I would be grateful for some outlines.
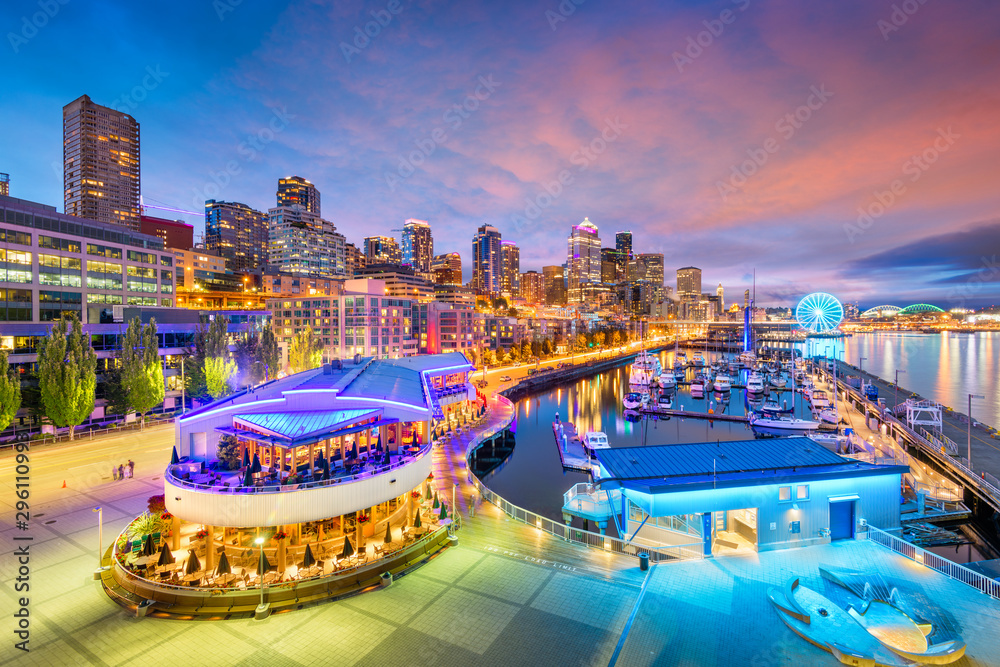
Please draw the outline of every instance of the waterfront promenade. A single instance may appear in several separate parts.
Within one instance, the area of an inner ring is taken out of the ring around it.
[[[166,658],[190,664],[279,665],[730,665],[838,664],[832,657],[796,636],[781,623],[765,599],[766,588],[799,574],[806,585],[819,585],[817,565],[869,566],[900,583],[912,595],[946,609],[949,621],[969,644],[967,665],[999,665],[993,629],[1000,626],[1000,604],[971,588],[875,544],[863,541],[803,549],[656,565],[641,573],[634,558],[571,544],[506,516],[494,505],[480,500],[473,518],[468,513],[476,496],[464,463],[465,448],[480,431],[504,422],[504,408],[495,401],[485,423],[462,432],[434,450],[434,484],[451,509],[450,486],[458,483],[459,542],[386,588],[273,616],[265,620],[193,621],[130,617],[90,577],[97,560],[96,504],[105,507],[105,546],[145,505],[147,496],[162,492],[162,475],[173,440],[172,429],[155,429],[120,445],[136,451],[137,478],[121,483],[99,478],[98,463],[82,464],[95,442],[40,449],[33,454],[32,637],[30,654],[15,653],[9,641],[0,648],[0,664],[33,665],[73,664],[120,665]],[[13,604],[12,528],[3,529],[1,586],[7,609]],[[13,525],[11,479],[4,475],[1,513],[5,528]],[[79,480],[70,474],[67,489],[60,486],[68,469],[81,465]],[[5,451],[0,462],[8,470],[11,462]]]

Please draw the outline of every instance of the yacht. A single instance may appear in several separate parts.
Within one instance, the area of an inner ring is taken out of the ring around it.
[[[838,424],[839,420],[839,415],[836,409],[832,407],[827,407],[819,410],[818,414],[821,421],[831,424]]]
[[[628,410],[634,410],[642,406],[642,395],[635,392],[629,392],[623,396],[623,406]]]
[[[750,375],[747,381],[746,388],[749,393],[756,394],[763,393],[765,387],[762,376],[754,371]]]
[[[689,386],[692,398],[702,398],[705,390],[705,379],[703,375],[698,374]]]
[[[676,388],[676,380],[673,372],[665,369],[661,373],[658,381],[661,388],[671,390]]]
[[[714,381],[714,387],[717,392],[727,392],[731,390],[732,385],[730,377],[725,374],[718,374]]]
[[[680,362],[676,362],[673,369],[673,373],[675,380],[679,381],[682,380],[686,377],[686,367],[682,364]]]
[[[697,353],[693,356],[692,361],[693,365],[700,367],[705,367],[705,357],[701,353]]]
[[[819,422],[791,417],[776,417],[760,416],[750,412],[749,419],[751,427],[755,433],[784,436],[791,435],[805,435],[817,431],[819,427]]]
[[[831,403],[830,402],[829,397],[826,391],[817,389],[813,389],[810,396],[810,403],[814,409],[819,409],[829,407]]]
[[[596,450],[605,449],[609,449],[610,447],[607,436],[604,432],[592,431],[585,434],[582,443],[583,448],[589,456],[594,457]]]
[[[667,410],[672,409],[673,402],[670,394],[664,393],[659,396],[656,407],[662,410]]]
[[[629,382],[633,385],[648,385],[660,375],[660,366],[658,358],[643,350],[638,353],[631,367],[630,378]]]
[[[794,407],[790,408],[786,406],[779,405],[776,400],[769,400],[762,403],[759,410],[763,416],[776,416],[782,414],[790,414],[794,412]]]
[[[783,388],[787,385],[787,380],[782,376],[778,374],[770,376],[769,382],[773,386],[779,388]]]
[[[818,444],[838,454],[849,453],[849,442],[846,436],[834,433],[825,433],[817,432],[808,434],[806,436]]]

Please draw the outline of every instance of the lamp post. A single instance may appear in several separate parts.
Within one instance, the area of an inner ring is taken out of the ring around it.
[[[972,469],[971,456],[971,435],[972,413],[972,398],[980,399],[984,399],[986,396],[973,394],[969,393],[968,396],[968,418],[967,437],[968,459],[970,471]]]
[[[896,414],[896,407],[898,404],[898,377],[900,373],[906,374],[905,370],[895,369],[894,392],[894,402],[892,410],[894,415]]]
[[[264,593],[265,589],[264,576],[266,572],[260,573],[260,602],[255,611],[255,619],[259,619],[266,618],[269,614],[269,610],[268,606],[265,602]],[[255,544],[259,545],[259,553],[258,568],[263,561],[263,546],[265,541],[263,536],[258,536],[255,540]]]
[[[863,362],[868,359],[864,357],[859,357],[859,372],[863,373]]]
[[[181,415],[185,414],[186,408],[186,388],[185,375],[184,362],[184,358],[182,355],[181,360],[181,371],[182,379],[181,377],[182,396]]]
[[[92,509],[92,511],[98,513],[98,537],[99,541],[98,556],[98,568],[94,571],[93,576],[94,580],[99,580],[101,577],[101,573],[107,569],[102,565],[103,551],[103,507],[97,507]]]

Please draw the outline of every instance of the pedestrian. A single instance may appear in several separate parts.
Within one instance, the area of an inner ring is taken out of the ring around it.
[[[112,466],[112,472],[113,480],[117,482],[118,476],[118,468],[114,466],[114,463]]]
[[[134,466],[135,466],[134,462],[130,459],[128,462],[129,474],[129,478],[135,477],[134,476]]]
[[[124,467],[123,465],[119,465],[117,470],[118,474],[118,479],[123,481],[124,477]]]

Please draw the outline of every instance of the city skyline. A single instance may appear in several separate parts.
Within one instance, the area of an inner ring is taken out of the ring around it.
[[[116,35],[118,55],[141,54],[133,65],[52,77],[40,75],[70,57],[68,33],[87,30],[99,37],[109,28],[72,4],[6,56],[11,89],[22,92],[0,103],[5,125],[24,128],[9,139],[3,170],[11,175],[12,195],[56,205],[62,200],[60,109],[81,95],[128,112],[142,125],[143,196],[150,202],[197,211],[212,197],[266,211],[276,179],[298,173],[320,187],[342,233],[356,243],[373,231],[385,234],[409,217],[431,221],[443,252],[467,252],[467,240],[481,223],[493,225],[523,248],[521,265],[535,269],[558,261],[567,228],[588,217],[604,230],[632,229],[637,251],[664,252],[667,270],[692,260],[732,290],[747,283],[756,267],[758,299],[785,303],[816,289],[836,291],[843,300],[951,302],[962,291],[964,304],[990,304],[1000,273],[975,240],[1000,236],[989,170],[999,137],[981,96],[997,94],[988,59],[975,56],[990,45],[1000,10],[982,1],[957,8],[922,4],[914,14],[894,17],[891,3],[811,7],[726,3],[620,9],[580,6],[571,16],[533,6],[468,6],[444,16],[407,4],[362,48],[351,45],[355,32],[378,7],[345,9],[290,5],[251,12],[240,6],[181,8],[175,16],[143,19],[148,9],[130,8],[147,27],[141,38]],[[507,47],[491,32],[493,26],[518,30],[517,45]],[[626,80],[617,69],[636,60],[656,66],[632,68]],[[322,72],[299,65],[305,57],[329,64]],[[420,65],[401,56],[416,47]],[[287,47],[294,32],[299,51]]]

